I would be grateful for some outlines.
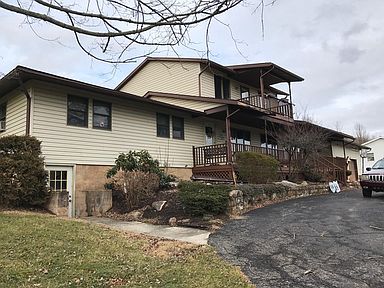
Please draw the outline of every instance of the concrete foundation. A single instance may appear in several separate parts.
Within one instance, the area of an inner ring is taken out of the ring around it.
[[[108,211],[112,206],[112,193],[110,190],[106,190],[104,186],[107,181],[106,172],[112,167],[110,166],[82,165],[76,165],[75,180],[75,217],[94,216],[99,216]]]
[[[62,192],[52,192],[52,195],[45,207],[46,209],[56,215],[61,216],[67,216],[68,214],[68,194],[67,190]]]
[[[164,169],[165,173],[170,174],[177,177],[178,179],[183,180],[191,180],[192,174],[192,168],[186,168],[172,167],[168,167]]]

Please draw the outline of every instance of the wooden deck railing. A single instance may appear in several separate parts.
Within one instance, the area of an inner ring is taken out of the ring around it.
[[[293,118],[293,112],[292,105],[291,103],[287,103],[274,101],[278,103],[270,103],[270,101],[266,100],[263,106],[263,98],[259,95],[254,95],[252,96],[246,97],[239,100],[239,101],[255,107],[261,108],[289,118]]]
[[[234,155],[238,152],[250,151],[251,152],[257,152],[262,154],[269,155],[281,162],[285,162],[289,160],[288,154],[285,150],[279,149],[269,148],[251,145],[231,143],[231,147],[232,155],[229,157],[227,157],[227,145],[225,142],[224,144],[206,145],[208,146],[193,147],[193,160],[194,166],[206,166],[220,164],[226,164],[234,162]],[[296,160],[299,154],[295,154],[292,160]]]
[[[291,163],[288,163],[289,159],[288,153],[284,150],[250,145],[231,143],[232,156],[227,157],[227,145],[225,142],[224,144],[208,145],[207,146],[193,147],[193,162],[194,166],[193,170],[196,175],[216,175],[215,179],[218,178],[232,179],[232,172],[233,162],[235,162],[236,153],[245,151],[256,152],[271,156],[278,160],[282,164],[281,167],[285,167],[290,164],[295,165],[302,155],[298,152],[291,156]],[[346,183],[346,167],[344,164],[345,159],[340,159],[318,155],[318,156],[309,159],[316,171],[322,175],[324,180],[337,180],[342,183]]]
[[[346,183],[346,165],[344,165],[344,163],[345,159],[337,159],[330,157],[323,156],[319,156],[311,160],[315,163],[315,168],[319,174],[320,173],[324,177],[326,176],[330,178],[326,180],[336,180],[342,183]],[[336,163],[334,163],[335,161],[336,160]]]

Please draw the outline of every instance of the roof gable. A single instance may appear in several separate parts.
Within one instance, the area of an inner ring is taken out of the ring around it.
[[[119,90],[139,72],[151,61],[185,62],[194,62],[208,65],[213,68],[220,70],[228,74],[236,80],[243,78],[249,83],[258,83],[260,75],[264,74],[263,78],[266,85],[271,85],[283,82],[296,82],[303,81],[303,78],[271,62],[234,65],[225,66],[208,59],[198,58],[152,57],[148,57],[140,64],[125,78],[117,86],[114,90]]]

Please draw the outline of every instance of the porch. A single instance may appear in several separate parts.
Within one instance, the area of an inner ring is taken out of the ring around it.
[[[285,99],[280,99],[273,97],[267,97],[260,94],[255,94],[257,95],[252,95],[248,97],[244,97],[239,100],[239,102],[244,103],[252,107],[260,108],[268,112],[273,114],[275,117],[293,119],[293,104],[289,102]]]
[[[232,182],[236,181],[235,155],[239,152],[255,152],[270,156],[279,161],[280,165],[279,173],[281,179],[285,179],[289,169],[289,157],[288,152],[282,149],[278,149],[244,144],[231,143],[230,145],[222,144],[209,145],[197,147],[193,146],[193,166],[192,171],[194,180],[202,180],[215,181]],[[346,167],[343,163],[345,159],[329,157],[330,156],[320,156],[312,160],[315,170],[328,180],[336,180],[342,183],[346,183]],[[292,166],[301,158],[301,153],[295,153],[290,160]]]

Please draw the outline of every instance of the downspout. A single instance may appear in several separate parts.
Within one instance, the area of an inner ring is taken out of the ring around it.
[[[30,126],[31,122],[31,96],[28,91],[25,87],[20,75],[19,74],[17,71],[17,76],[19,84],[21,90],[25,95],[27,100],[26,115],[26,136],[31,136]]]

